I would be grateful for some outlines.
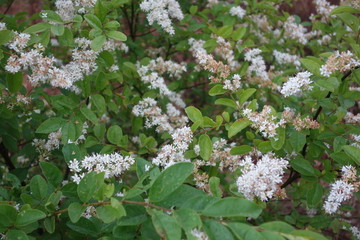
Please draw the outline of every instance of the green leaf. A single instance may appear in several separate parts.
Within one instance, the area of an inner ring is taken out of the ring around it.
[[[234,136],[241,131],[247,127],[251,124],[251,121],[243,118],[244,119],[239,119],[237,120],[229,127],[228,132],[228,138],[230,138]]]
[[[238,146],[234,147],[230,150],[230,154],[233,155],[240,155],[248,153],[252,151],[253,149],[254,148],[248,145],[241,145],[243,146]]]
[[[232,33],[232,36],[231,36],[234,41],[237,41],[241,39],[245,36],[246,31],[246,27],[241,27],[237,29]]]
[[[345,6],[339,6],[333,9],[330,13],[330,15],[333,15],[343,13],[360,13],[360,10],[353,8],[349,6],[343,5]]]
[[[86,207],[81,205],[79,202],[74,202],[70,204],[68,208],[68,212],[71,222],[75,223],[78,222],[83,212],[85,211]]]
[[[75,126],[72,122],[68,122],[64,124],[61,129],[61,137],[62,141],[64,144],[68,143],[69,140],[73,142],[73,141],[77,140],[75,138],[76,130]]]
[[[194,5],[192,5],[189,10],[189,12],[193,15],[195,15],[196,14],[198,10],[198,6]]]
[[[233,31],[233,26],[229,26],[231,25],[227,26],[224,26],[218,29],[217,32],[218,35],[224,38],[226,38],[230,37]]]
[[[54,11],[48,10],[44,10],[43,12],[42,10],[40,14],[43,15],[41,14],[46,14],[47,17],[43,18],[44,19],[54,22],[62,23],[63,21],[61,17],[56,13]]]
[[[54,117],[46,120],[42,123],[40,125],[37,129],[36,132],[37,133],[49,134],[50,133],[56,131],[62,127],[66,122],[67,121],[63,119],[58,117]]]
[[[207,134],[202,134],[199,139],[200,152],[200,156],[205,160],[208,160],[210,157],[212,153],[212,142],[210,138]]]
[[[44,226],[47,232],[51,234],[52,233],[54,233],[55,229],[55,216],[51,216],[53,217],[47,218],[44,220]]]
[[[328,239],[320,234],[313,232],[305,230],[296,230],[290,233],[291,235],[305,237],[306,240],[328,240]]]
[[[302,59],[304,58],[300,59],[300,61],[305,68],[306,69],[310,72],[317,76],[321,76],[320,72],[319,70],[321,66],[320,65],[320,64],[310,59]]]
[[[28,209],[23,211],[22,211],[18,214],[15,225],[20,227],[28,225],[46,217],[46,214],[43,212],[39,210],[35,209]]]
[[[116,28],[120,27],[120,23],[117,21],[111,21],[109,22],[105,24],[104,23],[104,28],[112,30],[118,29]]]
[[[97,208],[96,207],[96,212],[99,218],[105,223],[110,223],[123,216],[125,214],[123,214],[124,212],[118,208],[116,208],[110,205],[104,205]]]
[[[101,30],[102,28],[102,24],[99,18],[96,16],[92,14],[85,14],[84,17],[88,24],[92,27],[96,29]]]
[[[234,238],[234,237],[228,228],[226,227],[222,224],[218,222],[211,220],[205,220],[203,221],[204,225],[204,228],[210,240],[233,240]]]
[[[54,35],[58,36],[62,36],[64,34],[65,30],[65,29],[64,25],[52,25],[51,27],[51,31]]]
[[[127,40],[127,36],[123,33],[119,31],[108,31],[110,32],[106,32],[106,35],[110,38],[111,38],[115,40],[121,41],[125,41]]]
[[[149,198],[151,202],[158,202],[164,199],[179,188],[181,185],[192,172],[194,167],[191,163],[186,162],[182,162],[173,165],[164,170],[158,177],[155,181],[150,189]]]
[[[80,110],[81,112],[86,118],[87,119],[94,123],[95,125],[98,121],[98,120],[96,116],[93,111],[92,111],[86,107],[82,107]]]
[[[314,169],[310,163],[306,160],[302,158],[298,157],[289,162],[293,168],[300,173],[305,176],[316,176],[315,173]]]
[[[94,37],[96,38],[92,40],[91,45],[91,49],[95,51],[99,51],[102,47],[104,44],[106,40],[106,37],[103,35],[99,35],[101,36]]]
[[[14,35],[13,31],[9,30],[1,30],[0,33],[0,45],[6,44],[7,43],[11,40],[13,39]]]
[[[190,106],[186,108],[185,107],[185,111],[188,117],[191,121],[195,123],[195,122],[201,120],[202,122],[203,117],[202,113],[196,108],[192,106]]]
[[[6,239],[11,240],[27,240],[29,239],[27,235],[24,231],[13,229],[12,229],[8,231],[6,235]]]
[[[0,220],[1,218],[0,224],[0,228],[3,227],[7,227],[12,225],[15,223],[17,215],[17,211],[16,210],[13,206],[9,205],[0,204]]]
[[[308,190],[307,195],[307,199],[306,197],[308,204],[310,204],[312,206],[317,206],[315,205],[319,204],[322,199],[323,195],[323,187],[318,183],[314,183],[314,185],[312,189]]]
[[[122,129],[117,125],[114,125],[110,127],[107,132],[107,138],[111,144],[120,145],[123,135]]]
[[[235,222],[232,222],[228,224],[228,227],[231,229],[235,236],[237,236],[238,239],[250,240],[254,239],[259,240],[265,240],[265,238],[255,229],[251,226],[247,224]]]
[[[280,150],[284,144],[285,142],[286,135],[285,128],[281,127],[280,127],[276,129],[277,135],[277,139],[271,140],[271,146],[276,150]]]
[[[41,23],[38,23],[29,27],[22,32],[26,33],[30,33],[28,34],[35,33],[43,32],[51,28],[52,25],[48,23],[44,22],[39,22]]]
[[[203,216],[216,217],[246,217],[257,218],[261,214],[262,210],[260,207],[253,202],[248,200],[234,197],[228,197],[219,200],[207,206],[202,212]]]
[[[289,137],[289,141],[295,152],[300,152],[305,144],[306,142],[306,135],[297,131],[292,131],[294,132],[291,132]]]
[[[6,74],[6,78],[7,86],[9,90],[11,93],[15,93],[19,91],[21,89],[23,81],[23,76],[22,72],[18,72],[14,74],[10,73],[8,73]]]
[[[271,221],[273,222],[269,222],[259,225],[260,228],[268,230],[273,231],[284,233],[289,233],[295,230],[295,228],[288,224],[284,222],[278,221]]]
[[[30,182],[30,189],[32,193],[36,198],[40,200],[45,198],[47,195],[48,190],[48,186],[45,180],[39,175],[37,175],[33,177]]]
[[[194,210],[186,208],[182,208],[175,211],[174,212],[174,216],[178,223],[184,230],[189,231],[190,231],[195,228],[200,228],[202,225],[201,219],[199,215]]]
[[[357,164],[358,165],[360,166],[360,149],[354,146],[346,145],[342,147],[346,154],[354,160]]]
[[[99,111],[99,115],[103,115],[106,111],[106,104],[105,100],[103,96],[99,94],[97,94],[92,96],[91,97],[91,101],[95,106],[98,111]]]
[[[97,190],[96,186],[98,185],[96,175],[98,175],[94,172],[90,172],[83,177],[79,183],[77,188],[77,192],[80,200],[85,203],[89,201],[93,196],[96,192]]]
[[[256,91],[256,89],[252,88],[248,88],[250,89],[247,89],[240,94],[239,97],[239,105],[242,106]]]
[[[79,159],[78,160],[82,158],[82,154],[81,153],[78,145],[74,144],[65,144],[62,149],[62,152],[65,160],[68,164],[71,160],[75,159]]]
[[[236,104],[234,100],[227,98],[220,98],[216,100],[215,103],[215,104],[220,105],[222,105],[227,106],[232,108],[236,108]]]
[[[166,214],[161,211],[153,209],[148,209],[147,211],[151,216],[153,224],[157,232],[163,239],[180,240],[181,238],[181,229],[177,222],[176,222],[175,218]]]
[[[213,196],[217,197],[221,197],[223,194],[223,193],[220,187],[219,188],[220,183],[220,179],[218,177],[214,177],[214,176],[209,179],[209,184],[210,190]]]
[[[221,95],[222,94],[228,91],[227,89],[224,89],[222,84],[218,84],[214,86],[210,89],[209,94],[211,96]]]

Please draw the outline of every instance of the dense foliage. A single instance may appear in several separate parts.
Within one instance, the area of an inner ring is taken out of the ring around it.
[[[359,104],[360,92],[359,2],[344,3],[340,6],[333,6],[325,0],[313,0],[317,10],[307,21],[282,10],[292,1],[270,0],[222,1],[128,0],[57,0],[49,3],[47,9],[28,18],[25,14],[3,15],[0,25],[1,63],[0,92],[0,232],[5,239],[138,239],[285,240],[360,239],[358,203],[360,152]]]

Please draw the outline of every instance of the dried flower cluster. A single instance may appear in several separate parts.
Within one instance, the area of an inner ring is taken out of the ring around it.
[[[284,119],[288,124],[292,124],[298,132],[304,129],[316,129],[320,127],[320,125],[317,121],[310,118],[309,116],[301,117],[300,114],[296,114],[296,112],[295,110],[288,107],[286,107],[283,112],[282,115],[282,119]]]
[[[327,60],[325,64],[321,66],[320,71],[322,75],[326,77],[330,77],[331,74],[337,71],[344,72],[345,72],[353,68],[360,66],[360,60],[349,51],[343,52],[335,51]]]
[[[196,59],[196,60],[202,68],[215,74],[215,76],[210,76],[210,80],[213,82],[221,82],[225,79],[230,75],[230,66],[225,64],[220,61],[216,61],[213,57],[212,55],[208,54],[204,48],[203,49],[203,44],[206,43],[202,40],[196,40],[192,38],[191,37],[188,41],[190,45],[190,50],[193,54]]]
[[[79,183],[82,178],[88,173],[94,171],[98,173],[103,172],[105,173],[105,178],[117,177],[121,175],[125,171],[129,169],[135,162],[135,159],[131,156],[126,156],[124,157],[118,153],[114,153],[110,154],[103,154],[105,155],[98,154],[94,154],[86,157],[81,161],[75,159],[70,161],[69,166],[70,170],[75,174],[71,177],[74,182]]]
[[[244,195],[246,199],[253,200],[255,197],[263,201],[266,201],[276,196],[282,197],[285,193],[280,189],[280,185],[282,182],[282,176],[284,173],[284,169],[287,169],[288,161],[282,158],[278,158],[272,153],[268,153],[263,155],[259,152],[254,152],[250,155],[246,155],[240,163],[242,167],[242,175],[238,178],[236,183],[238,188],[238,191]]]
[[[324,204],[324,208],[326,213],[331,214],[337,212],[342,202],[349,200],[355,192],[359,191],[360,183],[357,176],[356,169],[352,166],[342,166],[342,176],[340,180],[335,181],[335,183],[331,184],[331,190],[329,195]]]

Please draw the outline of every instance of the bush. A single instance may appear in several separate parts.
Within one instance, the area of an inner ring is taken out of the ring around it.
[[[0,212],[0,231],[6,239],[224,239],[266,240],[301,239],[313,240],[359,238],[359,229],[355,226],[358,215],[358,203],[360,152],[359,104],[360,92],[359,4],[334,6],[323,0],[315,0],[316,12],[307,22],[282,10],[284,0],[242,1],[110,0],[56,0],[54,5],[28,19],[22,14],[2,16],[0,38],[1,50],[0,143],[1,163]]]

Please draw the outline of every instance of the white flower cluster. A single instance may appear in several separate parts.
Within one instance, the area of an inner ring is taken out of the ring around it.
[[[209,239],[207,235],[202,231],[196,228],[195,228],[191,230],[191,235],[195,237],[198,240],[207,240]]]
[[[230,80],[226,80],[225,79],[223,88],[229,90],[233,91],[234,92],[240,89],[242,85],[240,81],[241,79],[241,78],[238,74],[234,74],[233,78]]]
[[[158,72],[160,74],[164,74],[166,71],[170,76],[171,77],[180,78],[182,73],[186,72],[187,71],[185,62],[179,64],[170,60],[165,61],[162,57],[157,57],[159,58],[153,59],[151,60],[147,66],[149,69],[149,70]]]
[[[360,66],[360,60],[349,51],[343,52],[335,51],[327,60],[325,64],[321,66],[320,71],[321,75],[325,76],[326,77],[330,77],[331,74],[337,71],[344,72],[345,72],[353,68]]]
[[[360,231],[358,227],[354,226],[350,227],[349,229],[353,235],[357,240],[360,240]]]
[[[24,48],[26,48],[31,36],[30,35],[26,33],[22,33],[14,32],[15,33],[15,37],[14,38],[7,46],[11,49],[17,52],[17,53],[21,53],[22,52]]]
[[[164,78],[160,76],[157,72],[151,72],[148,66],[140,66],[142,67],[138,67],[138,74],[140,75],[141,79],[144,83],[148,83],[150,84],[149,88],[152,89],[158,89],[160,94],[160,95],[168,97],[170,101],[171,101],[176,105],[182,108],[186,106],[179,93],[174,92],[169,89],[166,84]]]
[[[298,68],[299,68],[301,64],[299,60],[301,58],[297,55],[292,55],[288,53],[281,52],[276,50],[273,51],[273,55],[275,58],[276,62],[277,62],[281,65],[289,64],[293,64]]]
[[[322,20],[325,20],[329,18],[330,16],[330,12],[336,7],[335,5],[331,5],[328,1],[324,0],[314,0],[315,8],[318,14],[322,15]]]
[[[259,130],[262,135],[267,138],[272,138],[277,139],[277,136],[276,129],[283,126],[286,122],[284,119],[280,119],[280,121],[277,121],[277,117],[274,114],[271,107],[267,105],[265,105],[260,113],[256,112],[254,112],[250,109],[246,108],[248,109],[243,110],[243,115],[252,122],[250,127],[252,127]]]
[[[50,152],[54,150],[59,149],[60,144],[61,140],[61,128],[60,130],[53,132],[48,135],[48,140],[42,139],[36,139],[38,138],[33,139],[32,145],[35,146],[37,152],[40,153],[40,160],[48,160],[49,158]]]
[[[317,40],[318,44],[321,45],[326,45],[330,43],[334,35],[335,34],[325,34],[327,35],[323,35],[322,38]]]
[[[348,166],[343,166],[342,169],[342,176],[340,180],[335,181],[335,183],[331,184],[331,190],[329,195],[325,202],[324,207],[325,212],[329,214],[332,214],[336,212],[340,206],[342,202],[349,200],[353,195],[353,193],[358,191],[359,190],[360,182],[355,182],[357,181],[356,168],[350,165]]]
[[[77,12],[82,14],[87,12],[87,10],[94,7],[96,3],[96,0],[56,0],[55,5],[57,9],[56,12],[64,21],[68,21],[72,20],[75,16]]]
[[[285,22],[283,28],[284,26],[284,36],[297,41],[298,42],[305,45],[308,41],[307,30],[304,26],[301,25],[296,23],[295,20],[294,16],[289,16],[287,20]]]
[[[246,12],[247,11],[242,8],[240,7],[242,6],[234,6],[236,7],[232,7],[230,10],[230,14],[231,16],[235,16],[241,19],[245,16]]]
[[[238,61],[235,60],[234,51],[233,51],[230,43],[223,38],[218,36],[217,35],[216,40],[218,46],[215,48],[214,53],[219,56],[223,59],[226,60],[232,70],[235,71],[239,68],[240,65]]]
[[[310,80],[311,73],[307,71],[303,72],[300,72],[294,77],[289,78],[289,79],[282,87],[280,91],[283,96],[287,97],[293,95],[297,96],[301,95],[303,90],[311,90],[313,87],[309,85],[313,83],[311,79]]]
[[[88,173],[94,171],[98,173],[103,172],[105,173],[105,178],[117,177],[121,175],[125,171],[129,169],[135,162],[135,159],[131,156],[126,156],[124,157],[118,153],[113,153],[111,154],[103,154],[105,155],[98,154],[94,154],[90,156],[85,157],[82,161],[75,159],[70,161],[69,166],[70,170],[75,173],[71,178],[74,182],[79,183],[82,178]]]
[[[15,73],[21,70],[31,70],[31,75],[27,76],[30,82],[34,87],[42,83],[49,82],[52,86],[67,89],[79,93],[80,89],[73,84],[81,79],[85,76],[93,73],[97,68],[96,60],[99,53],[103,50],[108,50],[112,51],[116,49],[121,49],[125,51],[127,50],[126,45],[119,41],[109,40],[105,42],[104,46],[100,51],[96,52],[92,50],[89,50],[91,41],[84,38],[79,38],[74,41],[79,47],[72,50],[72,61],[67,64],[60,67],[56,66],[57,60],[53,57],[49,57],[43,56],[44,47],[39,44],[34,47],[36,48],[26,52],[21,52],[19,56],[15,55],[9,56],[5,69],[11,73]],[[15,39],[16,44],[10,43],[10,45],[13,45],[14,50],[26,45],[18,43],[21,41]]]
[[[172,25],[171,18],[175,18],[181,21],[184,17],[179,4],[176,0],[144,0],[140,5],[141,10],[147,13],[147,20],[151,26],[155,21],[161,26],[164,31],[172,35],[176,33]]]
[[[152,163],[158,166],[162,166],[162,167],[166,168],[176,163],[181,162],[189,161],[190,160],[184,158],[184,154],[186,150],[187,150],[190,143],[192,142],[193,136],[191,129],[188,127],[182,127],[184,128],[179,128],[174,131],[171,135],[173,139],[174,140],[172,144],[168,144],[163,146],[160,151],[156,157],[152,159]]]
[[[260,49],[256,48],[250,50],[245,53],[245,60],[250,62],[251,63],[248,69],[248,75],[250,77],[254,71],[256,75],[256,76],[261,78],[261,79],[265,81],[269,81],[270,79],[266,70],[266,65],[264,60],[262,56],[260,55],[262,52]]]
[[[156,125],[156,132],[164,132],[168,131],[169,133],[173,133],[176,127],[183,127],[188,121],[187,117],[183,116],[172,104],[167,104],[167,114],[163,114],[162,110],[157,106],[157,102],[151,98],[145,98],[134,106],[132,111],[135,116],[145,117],[146,119],[145,124],[146,128],[150,128]]]
[[[278,158],[272,153],[268,153],[263,156],[260,152],[256,152],[254,157],[258,160],[255,165],[253,162],[253,155],[246,155],[240,164],[243,166],[242,175],[238,178],[236,183],[238,188],[238,191],[244,195],[246,199],[252,200],[256,197],[263,201],[267,201],[277,195],[281,195],[280,185],[282,182],[282,176],[284,173],[284,169],[286,169],[288,165],[288,161],[282,158]]]

